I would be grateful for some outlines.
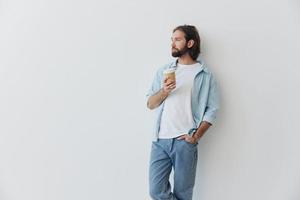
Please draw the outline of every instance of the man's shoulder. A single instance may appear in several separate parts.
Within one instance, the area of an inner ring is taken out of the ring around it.
[[[162,74],[162,73],[165,69],[172,68],[176,67],[176,60],[169,60],[169,61],[162,65],[157,69],[157,73]],[[197,57],[197,62],[198,62],[200,66],[198,66],[204,70],[200,70],[206,73],[207,75],[212,76],[212,72],[210,70],[207,66],[203,59],[204,58],[199,57],[198,59]]]

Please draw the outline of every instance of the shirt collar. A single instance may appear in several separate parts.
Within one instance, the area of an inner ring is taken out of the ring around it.
[[[197,61],[200,65],[199,72],[203,71],[202,70],[206,72],[207,72],[207,70],[205,66],[204,68],[205,63],[204,65],[203,59],[199,56],[198,57],[196,60],[196,63]],[[177,68],[178,58],[174,59],[176,60],[173,60],[169,66],[169,68],[173,68],[175,69]]]

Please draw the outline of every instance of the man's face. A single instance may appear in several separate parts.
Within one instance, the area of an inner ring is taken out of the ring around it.
[[[187,43],[184,36],[185,36],[184,32],[180,31],[181,30],[177,30],[172,34],[171,41],[171,48],[172,56],[175,57],[180,57],[185,54],[186,54],[188,50]]]

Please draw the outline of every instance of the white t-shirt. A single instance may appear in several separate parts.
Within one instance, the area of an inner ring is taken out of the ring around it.
[[[187,134],[190,129],[194,126],[194,124],[191,107],[191,94],[194,78],[200,67],[201,67],[199,63],[197,63],[190,65],[183,65],[178,63],[177,68],[175,72],[176,78],[176,88],[171,91],[169,95],[165,100],[164,107],[162,112],[160,128],[159,134],[158,138],[164,138],[164,139],[177,137],[184,134]]]

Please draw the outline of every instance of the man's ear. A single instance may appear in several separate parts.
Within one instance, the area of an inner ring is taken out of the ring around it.
[[[192,40],[192,39],[188,41],[187,46],[189,48],[191,48],[194,44],[195,43],[194,40]]]

